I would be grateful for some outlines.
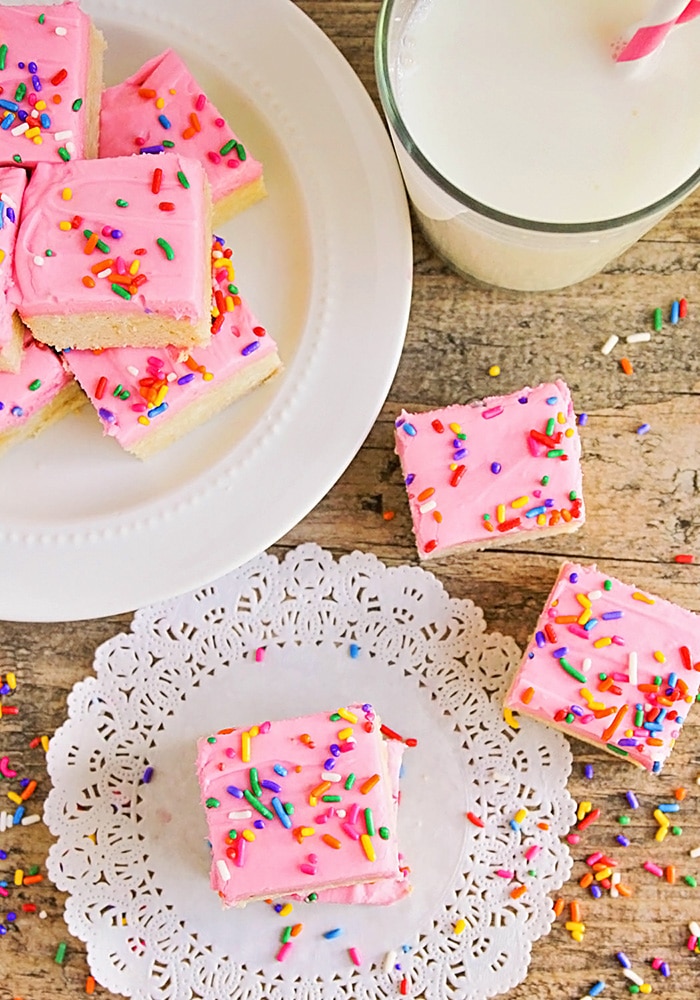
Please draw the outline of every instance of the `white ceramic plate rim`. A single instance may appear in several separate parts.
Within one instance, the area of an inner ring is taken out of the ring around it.
[[[313,170],[299,174],[311,241],[310,299],[303,335],[273,403],[256,427],[253,447],[236,447],[204,475],[132,509],[72,523],[0,523],[0,619],[23,621],[68,621],[123,613],[207,583],[258,554],[296,525],[334,485],[363,443],[386,398],[400,358],[408,322],[412,282],[412,244],[408,209],[400,174],[386,129],[362,83],[336,47],[291,0],[212,0],[198,11],[197,31],[216,31],[223,13],[259,51],[255,53],[266,90],[275,94],[307,150],[313,150]],[[152,0],[143,15],[165,21],[192,11],[186,0]],[[129,14],[130,1],[89,0],[84,6],[100,24],[103,10],[118,18]],[[102,21],[109,42],[107,14]]]

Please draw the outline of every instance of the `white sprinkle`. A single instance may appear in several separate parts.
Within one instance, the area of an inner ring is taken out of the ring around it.
[[[436,508],[437,504],[434,500],[430,500],[419,507],[419,511],[422,515],[429,512]]]
[[[592,665],[592,658],[584,658],[582,665],[582,671],[587,674],[590,670]]]
[[[626,342],[632,344],[636,343],[647,342],[651,340],[651,332],[641,332],[626,336]]]
[[[44,918],[45,920],[47,916],[47,912],[45,910],[41,910],[38,915],[39,918],[43,920]]]
[[[625,976],[638,986],[642,986],[644,984],[644,980],[637,974],[631,969],[624,968],[622,971]]]
[[[65,27],[61,26],[57,26],[54,30],[55,30],[55,34],[59,36],[66,36],[67,34],[67,30]]]
[[[96,278],[103,278],[107,277],[113,273],[111,267],[107,267],[102,270],[96,273]]]
[[[337,817],[342,819],[345,818],[347,814],[345,809],[337,809],[335,813]]]
[[[601,350],[602,355],[609,355],[619,340],[619,338],[616,334],[612,334],[606,341]]]
[[[638,682],[638,657],[636,652],[631,651],[628,656],[628,665],[629,683],[636,686]]]
[[[139,375],[139,369],[135,366],[127,366],[127,369],[126,369],[128,373],[135,377]]]
[[[700,845],[689,852],[689,855],[694,858],[700,857]]]
[[[214,250],[213,252],[212,250],[212,255],[214,258],[218,258],[223,257],[223,251],[219,250]]]
[[[223,859],[218,859],[216,863],[217,869],[223,881],[226,882],[230,879],[230,872],[228,867],[226,863]]]
[[[383,969],[384,973],[388,974],[392,972],[396,963],[397,954],[394,950],[387,952],[384,960]]]
[[[40,255],[36,255],[33,259],[34,264],[38,266],[43,266],[44,262],[44,258]]]
[[[177,373],[173,372],[170,372],[166,377],[166,381],[169,382],[173,382],[178,378]]]
[[[691,921],[688,926],[691,934],[696,937],[700,937],[700,924],[696,921]]]
[[[0,832],[4,832],[6,830],[7,814],[4,810],[0,814]]]
[[[30,113],[29,117],[33,118],[35,120],[39,118],[39,112],[36,110],[32,110]]]
[[[236,820],[242,820],[251,818],[252,814],[251,810],[245,810],[243,811],[236,811],[228,813],[228,818]]]
[[[335,782],[341,782],[341,775],[334,772],[326,771],[324,769],[321,773],[322,780],[326,781]]]
[[[62,142],[73,137],[73,130],[63,130],[54,134],[54,137],[57,142]]]
[[[618,898],[619,896],[619,892],[617,888],[613,885],[611,885],[611,887],[609,891],[609,894],[611,898]]]
[[[17,204],[12,197],[5,193],[0,193],[0,201],[15,209],[17,208]]]
[[[621,872],[614,872],[611,877],[611,885],[615,886],[619,884],[621,880]]]
[[[590,601],[599,600],[603,596],[602,591],[598,590],[592,590],[586,595]]]
[[[65,143],[65,147],[68,153],[73,157],[76,153],[76,146],[72,141],[68,141]]]
[[[11,134],[14,136],[20,135],[29,130],[30,125],[26,122],[22,123],[11,130]]]
[[[21,821],[21,825],[24,826],[32,825],[36,823],[41,821],[41,816],[38,814],[34,814],[32,815],[23,817]]]

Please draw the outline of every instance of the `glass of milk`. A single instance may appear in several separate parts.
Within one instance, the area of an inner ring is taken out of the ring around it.
[[[380,97],[416,217],[433,247],[458,271],[491,285],[526,290],[562,288],[595,274],[649,230],[700,183],[700,18],[672,31],[661,49],[637,63],[615,63],[612,48],[631,27],[651,14],[652,0],[383,0],[377,26],[375,57]]]

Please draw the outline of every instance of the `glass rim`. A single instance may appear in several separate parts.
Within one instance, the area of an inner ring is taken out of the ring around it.
[[[700,166],[683,182],[663,197],[633,212],[592,222],[574,223],[559,223],[528,219],[497,210],[472,197],[448,180],[427,158],[411,134],[399,110],[391,81],[388,56],[388,38],[393,9],[397,0],[382,0],[377,20],[374,44],[374,67],[380,101],[385,115],[407,154],[420,169],[444,193],[463,206],[488,219],[519,229],[545,233],[572,234],[592,234],[642,222],[669,211],[700,183]]]

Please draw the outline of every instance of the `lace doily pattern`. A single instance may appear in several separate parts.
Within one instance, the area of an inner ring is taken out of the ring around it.
[[[142,1000],[223,1000],[337,1000],[397,997],[405,977],[407,996],[479,1000],[508,990],[526,977],[532,943],[548,931],[553,917],[550,897],[568,878],[572,862],[562,838],[574,820],[574,804],[566,789],[572,755],[562,734],[523,718],[517,730],[504,723],[501,703],[520,653],[512,639],[486,631],[482,612],[469,601],[450,598],[434,575],[418,567],[389,568],[369,554],[355,553],[337,560],[316,545],[302,545],[280,561],[266,553],[212,585],[136,613],[130,633],[118,635],[96,650],[95,675],[78,683],[68,697],[68,719],[51,740],[47,763],[53,784],[44,817],[56,839],[47,862],[51,879],[68,894],[65,917],[71,932],[86,942],[92,975],[109,990]],[[410,896],[388,907],[298,903],[287,919],[264,903],[224,912],[209,886],[205,820],[200,814],[194,766],[196,737],[216,728],[334,708],[351,700],[371,701],[387,725],[418,744],[405,752],[398,837],[415,886]],[[281,931],[289,924],[304,924],[287,959],[276,961]],[[332,940],[323,936],[332,927],[340,931]]]

